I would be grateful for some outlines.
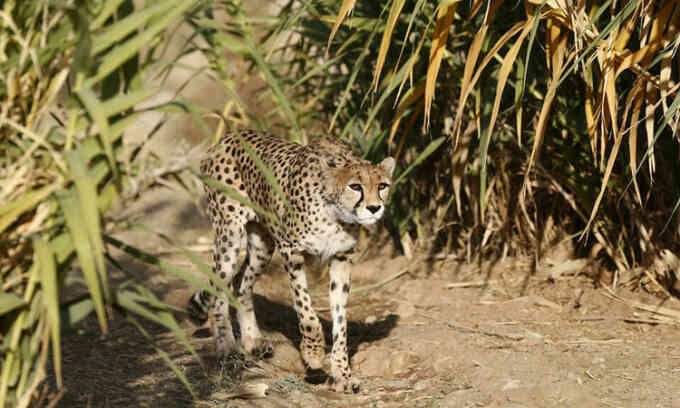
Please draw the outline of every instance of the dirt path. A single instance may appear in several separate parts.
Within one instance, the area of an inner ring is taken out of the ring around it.
[[[680,354],[678,325],[649,323],[651,316],[635,310],[625,303],[608,296],[607,290],[593,288],[590,279],[575,277],[549,282],[539,277],[527,278],[528,268],[522,260],[510,259],[492,267],[441,262],[429,263],[423,258],[410,261],[385,249],[369,252],[354,273],[349,306],[351,359],[354,372],[363,382],[359,395],[337,395],[307,380],[296,348],[299,341],[294,311],[290,306],[286,278],[277,266],[256,285],[256,314],[266,334],[276,345],[274,358],[246,368],[241,383],[222,377],[217,364],[211,359],[213,345],[206,328],[195,327],[187,320],[180,321],[207,365],[207,374],[170,334],[157,327],[149,326],[156,345],[165,350],[196,387],[195,401],[138,331],[121,319],[114,320],[109,336],[100,338],[94,321],[87,321],[78,332],[69,334],[64,340],[65,382],[67,389],[59,406],[240,407],[680,407]],[[209,242],[210,229],[193,202],[165,190],[137,204],[145,215],[144,223],[185,243]],[[183,307],[193,289],[122,256],[122,265],[169,303]],[[163,252],[160,241],[147,234],[137,233],[124,236],[131,243],[163,254],[164,259],[187,267],[176,254]],[[325,280],[315,274],[310,285],[326,329],[330,329]],[[265,384],[270,389],[266,398],[231,400],[230,395],[244,389],[244,384]],[[619,296],[659,306],[660,299],[620,290]],[[680,310],[677,300],[663,305]]]

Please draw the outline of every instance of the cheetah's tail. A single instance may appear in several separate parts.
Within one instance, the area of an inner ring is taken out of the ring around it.
[[[198,326],[204,325],[208,318],[209,312],[214,302],[214,296],[205,290],[200,290],[193,294],[188,302],[187,309],[188,315],[192,322]]]

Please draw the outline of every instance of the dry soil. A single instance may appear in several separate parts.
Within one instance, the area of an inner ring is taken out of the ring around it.
[[[275,258],[268,273],[256,286],[256,312],[261,326],[276,345],[272,359],[247,364],[240,379],[225,377],[221,365],[212,359],[213,348],[207,327],[196,327],[181,313],[175,314],[204,363],[203,367],[169,332],[149,323],[145,327],[155,339],[153,345],[119,315],[112,322],[109,335],[101,336],[94,319],[84,321],[78,330],[67,333],[63,342],[65,387],[58,406],[128,407],[133,406],[162,407],[548,407],[680,407],[680,354],[678,325],[671,320],[658,320],[659,314],[634,308],[632,300],[648,305],[680,309],[679,302],[622,287],[613,292],[595,285],[585,268],[553,280],[540,273],[530,274],[530,262],[517,258],[469,264],[456,259],[418,254],[410,260],[393,250],[388,240],[374,242],[355,269],[348,311],[351,361],[355,375],[363,381],[360,393],[351,396],[329,392],[318,377],[307,377],[298,353],[299,336],[295,314],[289,303],[287,280]],[[135,214],[139,222],[192,247],[207,261],[212,231],[193,198],[167,190],[158,190],[122,213]],[[126,273],[111,271],[115,279],[123,280],[133,276],[170,304],[183,308],[194,288],[155,269],[113,251]],[[126,233],[119,237],[188,270],[194,268],[180,254],[149,232]],[[326,330],[330,330],[326,280],[319,270],[310,275],[310,286]],[[189,379],[196,393],[194,399],[164,362],[154,347],[163,349]],[[265,397],[251,397],[258,386],[268,388]],[[570,262],[565,258],[554,263]]]

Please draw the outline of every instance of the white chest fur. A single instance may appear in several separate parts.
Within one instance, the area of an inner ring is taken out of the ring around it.
[[[325,261],[336,254],[348,251],[356,245],[356,238],[344,228],[337,218],[332,208],[327,208],[329,218],[333,221],[322,226],[318,232],[304,242],[305,250],[311,254],[318,256]]]
[[[356,239],[350,234],[345,231],[338,225],[336,231],[328,231],[328,233],[316,236],[314,240],[305,243],[307,248],[304,248],[310,253],[318,256],[324,261],[336,254],[348,251],[354,247],[356,243]]]

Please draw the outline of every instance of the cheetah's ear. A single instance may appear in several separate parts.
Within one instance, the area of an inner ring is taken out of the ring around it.
[[[392,176],[395,166],[395,162],[394,158],[390,157],[386,157],[382,162],[380,162],[378,166],[387,172],[390,177]]]
[[[320,175],[323,185],[323,193],[324,199],[330,202],[336,201],[339,193],[338,188],[338,183],[337,181],[339,168],[338,167],[338,163],[329,158],[321,158],[319,162],[320,166]]]
[[[338,163],[331,158],[327,157],[321,157],[319,161],[322,170],[327,171],[338,168]]]

